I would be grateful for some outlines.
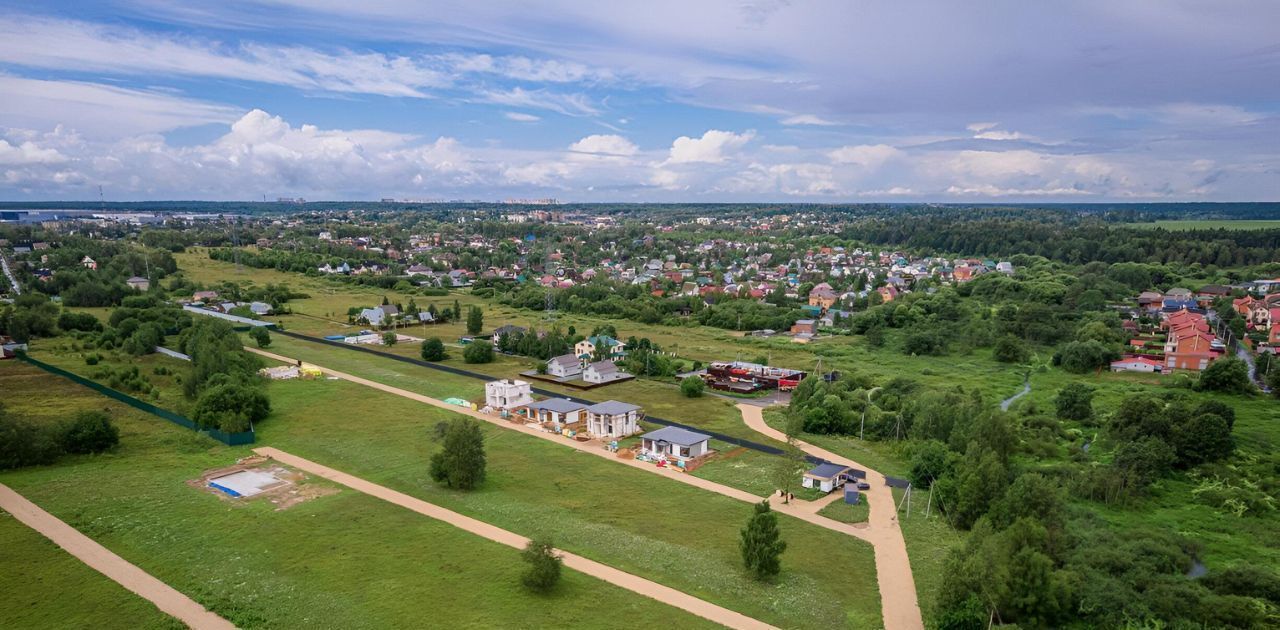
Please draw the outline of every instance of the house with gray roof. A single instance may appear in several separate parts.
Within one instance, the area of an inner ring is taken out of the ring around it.
[[[579,376],[582,372],[582,367],[581,360],[576,356],[572,354],[567,354],[553,357],[547,361],[547,374],[560,378],[571,378]]]
[[[586,416],[587,405],[562,398],[553,398],[534,402],[527,405],[528,412],[533,420],[544,424],[550,423],[557,432],[567,425],[575,425],[583,421]]]
[[[631,374],[621,370],[612,361],[606,360],[589,363],[582,371],[582,377],[584,381],[594,384],[603,384],[631,378]]]
[[[709,444],[710,436],[678,427],[669,426],[641,435],[641,444],[642,452],[650,457],[666,459],[674,459],[681,463],[706,455],[710,453]]]
[[[643,417],[643,411],[639,406],[632,404],[610,400],[587,407],[587,433],[593,437],[606,438],[620,438],[638,433],[640,429],[639,422]]]
[[[845,484],[850,470],[849,466],[824,461],[802,475],[802,486],[806,488],[816,488],[827,494]]]
[[[366,308],[362,310],[356,320],[365,322],[372,326],[378,327],[384,323],[385,317],[385,312],[380,308]]]

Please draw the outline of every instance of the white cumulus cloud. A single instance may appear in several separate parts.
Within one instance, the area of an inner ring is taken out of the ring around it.
[[[752,129],[742,133],[737,133],[713,129],[707,131],[699,138],[681,136],[672,142],[667,163],[672,164],[695,163],[718,163],[726,159],[727,154],[741,148],[754,138],[755,133]]]

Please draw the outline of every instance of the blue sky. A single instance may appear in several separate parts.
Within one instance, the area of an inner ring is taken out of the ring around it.
[[[255,199],[294,196],[318,199],[555,197],[567,201],[1088,201],[1277,200],[1280,190],[1280,3],[1265,0],[1078,0],[1054,3],[1016,1],[887,3],[856,0],[602,3],[428,2],[401,0],[230,0],[218,3],[157,0],[0,4],[0,199],[94,199],[100,185],[109,199]]]

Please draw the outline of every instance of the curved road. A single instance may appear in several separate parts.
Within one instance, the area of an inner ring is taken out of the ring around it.
[[[873,545],[885,628],[889,630],[918,630],[924,627],[906,547],[896,516],[896,510],[891,488],[886,485],[884,475],[852,460],[796,439],[795,445],[807,454],[832,462],[865,470],[871,488],[866,492],[869,496],[869,515],[868,526],[861,537]],[[784,442],[788,439],[784,433],[767,425],[764,420],[761,407],[748,404],[737,404],[747,426],[764,435]]]

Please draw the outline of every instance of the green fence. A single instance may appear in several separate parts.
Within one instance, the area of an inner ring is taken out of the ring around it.
[[[132,407],[159,417],[173,423],[205,434],[225,444],[232,446],[255,443],[255,433],[251,430],[246,432],[230,433],[215,429],[200,428],[198,424],[188,418],[133,397],[58,367],[32,358],[24,353],[19,353],[18,358],[34,366],[52,374],[66,378],[106,396]]]

